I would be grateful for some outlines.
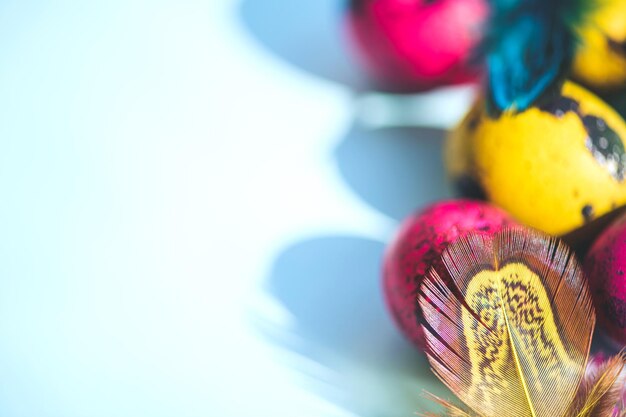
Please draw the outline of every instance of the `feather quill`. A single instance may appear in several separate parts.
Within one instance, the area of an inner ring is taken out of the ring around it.
[[[451,244],[442,255],[446,271],[444,277],[432,268],[420,291],[419,302],[424,314],[424,327],[427,344],[426,352],[433,372],[473,411],[467,415],[477,414],[483,417],[563,417],[574,399],[585,369],[595,318],[589,291],[577,261],[562,243],[537,232],[519,229],[508,229],[491,237],[480,234],[472,234]]]
[[[470,411],[463,410],[455,405],[431,393],[425,392],[424,395],[427,399],[429,399],[433,402],[443,407],[446,411],[446,417],[480,417]],[[421,417],[439,417],[435,414],[431,413],[427,413],[423,414],[417,414]]]
[[[578,42],[579,28],[585,24],[593,6],[593,0],[489,0],[492,11],[485,40],[481,48],[486,55],[488,74],[488,105],[493,112],[514,111],[523,111],[542,100],[553,92],[559,90],[570,69]]]

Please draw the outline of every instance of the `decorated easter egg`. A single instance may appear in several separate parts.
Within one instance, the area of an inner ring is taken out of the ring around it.
[[[597,321],[600,328],[612,339],[622,346],[626,345],[626,215],[622,215],[602,233],[592,246],[585,259],[584,267],[590,286],[597,313]]]
[[[517,224],[504,211],[485,202],[470,200],[451,200],[436,203],[414,214],[403,222],[397,235],[387,249],[384,260],[383,275],[384,292],[388,307],[396,323],[404,335],[421,349],[424,345],[424,336],[420,321],[421,315],[417,297],[417,293],[428,269],[432,267],[440,271],[444,271],[440,255],[450,243],[471,232],[478,232],[492,234],[506,226]]]
[[[620,0],[604,0],[602,1],[594,2],[592,12],[588,22],[581,30],[581,37],[580,46],[575,57],[573,69],[573,75],[583,83],[594,89],[604,90],[616,87],[626,87],[626,1]]]
[[[507,112],[497,116],[490,116],[480,100],[447,139],[445,154],[446,169],[462,195],[484,198],[503,208],[521,223],[554,235],[568,234],[597,219],[626,203],[626,153],[624,143],[626,136],[626,123],[612,108],[591,93],[568,81],[559,92],[541,104],[519,113]]]
[[[473,81],[480,72],[479,68],[470,62],[472,51],[481,37],[481,31],[488,9],[486,0],[350,0],[347,21],[348,32],[353,44],[365,67],[381,88],[396,90],[423,90],[438,86]]]

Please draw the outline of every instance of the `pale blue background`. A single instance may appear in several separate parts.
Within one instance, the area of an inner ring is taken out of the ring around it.
[[[0,416],[13,417],[253,416],[258,417],[409,416],[420,407],[419,390],[424,386],[442,392],[429,376],[424,358],[399,337],[383,307],[378,275],[383,248],[401,218],[424,203],[447,195],[440,161],[442,130],[467,104],[467,94],[438,106],[437,94],[427,98],[423,118],[432,121],[433,128],[369,130],[355,121],[355,91],[366,85],[344,47],[340,24],[341,4],[332,0],[193,0],[3,1],[0,7]]]

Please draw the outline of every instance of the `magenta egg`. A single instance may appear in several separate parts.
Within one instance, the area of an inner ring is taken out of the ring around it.
[[[374,80],[383,88],[402,91],[423,90],[439,86],[475,81],[482,71],[471,62],[474,48],[481,39],[483,27],[488,13],[487,0],[350,0],[347,23],[348,31],[359,56]]]
[[[598,325],[609,337],[622,346],[626,344],[626,215],[622,215],[604,231],[593,244],[585,259],[584,267],[591,289],[596,311]]]
[[[396,323],[404,335],[420,349],[424,347],[424,335],[421,326],[421,314],[417,299],[417,293],[428,269],[432,266],[443,275],[444,270],[440,255],[449,244],[471,232],[478,232],[492,234],[507,226],[519,225],[509,215],[502,210],[486,202],[470,200],[451,200],[436,203],[416,213],[404,221],[395,238],[389,246],[385,254],[383,270],[383,283],[386,301]]]

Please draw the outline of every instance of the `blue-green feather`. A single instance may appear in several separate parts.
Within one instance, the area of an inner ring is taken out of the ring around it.
[[[552,92],[559,89],[571,66],[577,44],[577,28],[583,23],[592,2],[591,0],[490,0],[492,12],[489,29],[484,46],[488,71],[488,95],[491,108],[498,112],[508,110],[523,111],[537,103]]]

